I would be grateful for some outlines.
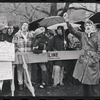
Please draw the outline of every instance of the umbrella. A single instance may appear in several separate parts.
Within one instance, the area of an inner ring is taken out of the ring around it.
[[[77,21],[79,22],[75,22],[75,24],[80,24],[80,27],[83,32],[85,30],[84,25],[85,22],[83,21]]]
[[[52,25],[65,22],[64,18],[60,16],[52,16],[50,17],[44,18],[43,20],[39,22],[39,25],[43,27],[48,27]]]
[[[60,24],[56,24],[48,27],[46,28],[49,29],[53,30],[57,29],[58,26],[63,26],[65,30],[68,29],[67,24],[65,23],[58,23]],[[81,27],[79,26],[81,25],[72,23],[70,24],[74,27]]]
[[[36,30],[39,26],[39,22],[43,20],[45,18],[40,18],[42,19],[39,19],[30,23],[29,24],[29,30],[31,30],[35,31],[35,28]]]
[[[89,18],[92,22],[93,20],[93,23],[100,23],[100,12],[97,13],[93,15],[93,16]]]
[[[93,15],[93,16],[89,18],[92,22],[93,20],[93,23],[98,27],[96,28],[100,28],[100,12],[97,13]]]

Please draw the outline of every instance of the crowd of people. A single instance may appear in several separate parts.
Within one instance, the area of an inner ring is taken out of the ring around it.
[[[74,81],[72,84],[79,82],[81,82],[83,84],[84,96],[88,95],[92,95],[90,94],[90,90],[93,96],[94,93],[94,95],[99,96],[98,83],[99,85],[99,62],[98,57],[100,50],[100,39],[99,41],[100,36],[97,34],[99,34],[99,30],[97,29],[95,24],[91,21],[90,20],[86,21],[84,25],[85,29],[85,32],[84,32],[77,28],[78,29],[74,29],[71,25],[68,20],[67,14],[64,15],[64,16],[68,29],[65,30],[63,26],[58,26],[56,30],[55,31],[56,34],[53,33],[55,32],[51,30],[44,27],[40,27],[38,28],[34,31],[29,31],[29,24],[25,22],[24,24],[23,22],[21,29],[18,28],[20,27],[14,26],[7,26],[3,24],[0,24],[0,41],[7,41],[15,44],[15,52],[32,52],[35,54],[45,53],[49,51],[60,51],[75,50],[79,50],[83,49],[85,52],[84,54],[80,56],[78,60],[61,60],[45,62],[36,63],[32,64],[28,64],[28,69],[31,81],[32,79],[32,81],[33,86],[35,84],[39,84],[39,87],[43,89],[44,88],[52,83],[53,88],[54,87],[57,87],[57,85],[64,86],[64,84],[63,79],[66,78],[70,81],[72,82],[71,79]],[[18,65],[17,66],[17,74],[19,90],[21,90],[21,92],[24,88],[24,70],[21,64],[20,64]],[[90,88],[91,90],[88,89]]]

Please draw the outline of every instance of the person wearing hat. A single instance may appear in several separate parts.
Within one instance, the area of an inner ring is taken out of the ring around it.
[[[74,73],[73,71],[73,76],[74,78],[79,80],[83,85],[83,90],[84,96],[100,96],[99,83],[99,63],[100,47],[100,31],[96,28],[96,24],[91,21],[90,19],[86,20],[84,24],[85,32],[82,32],[77,30],[73,28],[69,22],[68,16],[67,12],[66,14],[63,15],[65,16],[63,16],[67,24],[69,30],[71,34],[73,34],[79,39],[80,39],[82,46],[83,51],[84,49],[84,53],[80,55],[75,66]]]
[[[34,41],[33,39],[32,48],[33,53],[38,54],[43,53],[43,54],[47,52],[46,49],[46,47],[48,39],[45,35],[45,28],[43,27],[39,27],[41,28],[37,28],[35,31],[36,37]],[[41,68],[41,74],[43,74],[38,77],[40,78],[41,76],[40,86],[38,87],[43,88],[47,85],[48,85],[47,78],[47,72],[46,63],[40,63],[36,65],[40,67],[38,68]]]
[[[7,29],[9,27],[1,23],[0,26],[0,41],[5,41],[7,38],[6,39]]]
[[[0,40],[1,42],[6,41],[7,28],[7,26],[5,24],[1,23],[0,24]],[[2,80],[0,80],[0,95],[2,92],[2,86],[4,81]],[[6,63],[4,62],[0,62],[1,63]]]
[[[21,26],[21,30],[18,31],[14,36],[12,42],[15,43],[15,51],[18,52],[31,52],[31,48],[32,42],[34,38],[34,37],[32,33],[28,31],[28,24],[27,23],[23,23],[22,28]],[[24,73],[24,70],[21,64],[17,65],[17,69],[18,81],[19,89],[21,92],[24,88],[24,81],[23,77]],[[28,64],[28,69],[30,77],[31,80],[31,64]]]

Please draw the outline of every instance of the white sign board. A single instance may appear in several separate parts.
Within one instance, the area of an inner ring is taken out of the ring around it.
[[[0,62],[0,80],[8,80],[13,78],[12,71],[12,62]]]
[[[15,59],[15,51],[14,44],[12,43],[10,43],[6,41],[4,42],[0,42],[0,61],[14,61]]]

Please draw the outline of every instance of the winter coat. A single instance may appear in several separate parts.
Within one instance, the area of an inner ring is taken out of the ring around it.
[[[81,83],[90,85],[94,85],[99,84],[99,56],[100,52],[99,54],[100,50],[100,33],[99,31],[92,33],[91,34],[89,38],[85,32],[81,32],[76,30],[68,23],[67,24],[68,28],[70,32],[71,33],[78,37],[80,39],[82,46],[82,50],[83,48],[84,52],[81,56],[80,54],[79,60],[78,58],[73,74],[73,76],[74,78],[79,80]]]
[[[6,34],[5,34],[1,32],[0,33],[0,41],[4,41],[7,40]]]
[[[64,44],[64,37],[63,36],[55,35],[51,41],[48,45],[47,50],[52,51],[52,50],[55,51],[65,51]],[[59,60],[61,61],[54,61],[54,65],[57,65],[61,67],[66,65],[66,62],[64,61]],[[67,40],[67,44],[66,47],[67,45],[66,50],[68,46],[68,42]]]
[[[44,35],[41,37],[37,38],[37,37],[33,40],[32,45],[32,52],[36,54],[38,54],[42,53],[43,50],[46,50],[47,45],[48,41],[48,38]],[[36,47],[36,48],[35,49],[35,47]],[[34,49],[33,50],[33,48],[34,48]]]

